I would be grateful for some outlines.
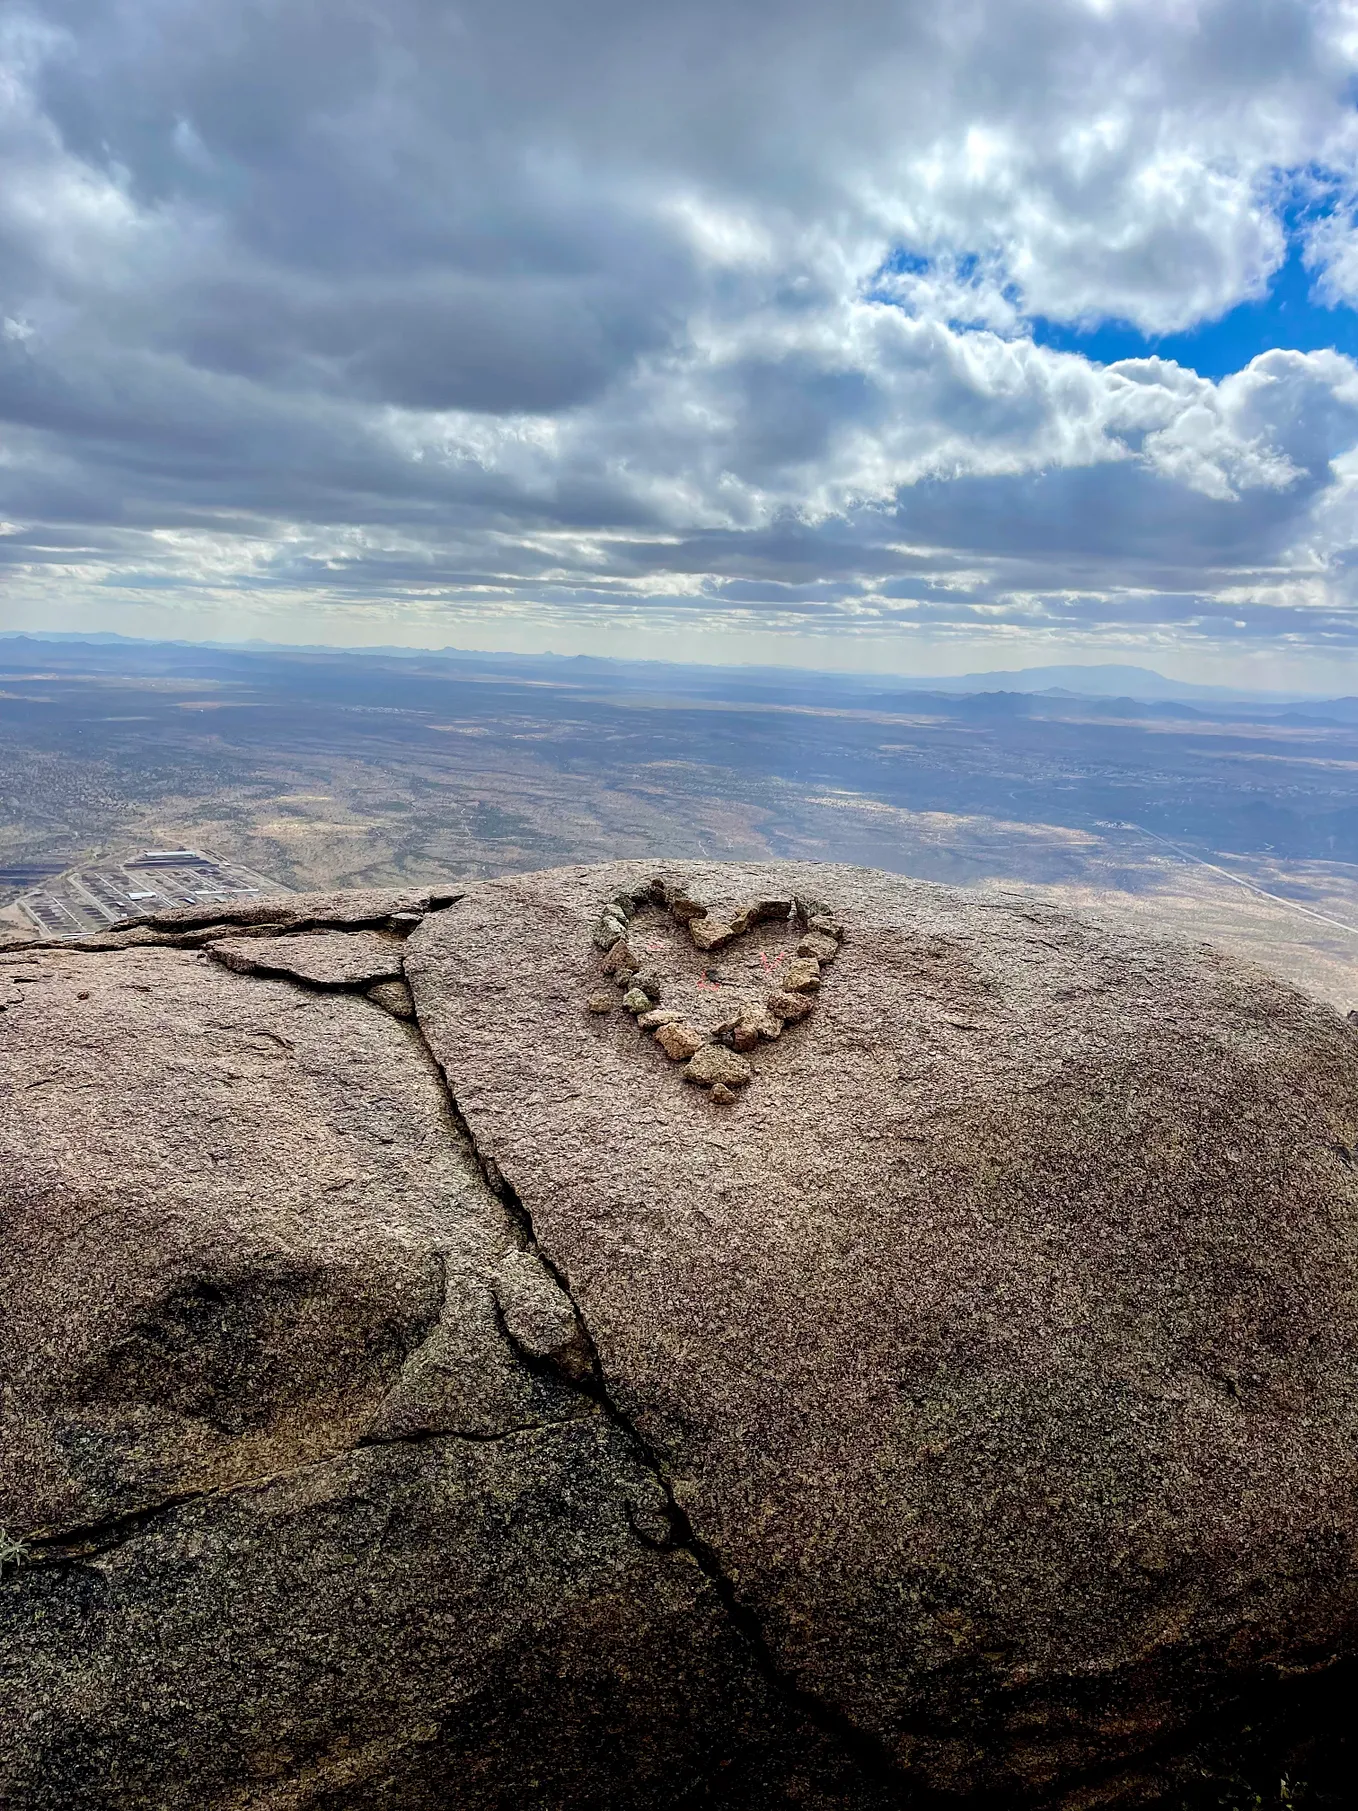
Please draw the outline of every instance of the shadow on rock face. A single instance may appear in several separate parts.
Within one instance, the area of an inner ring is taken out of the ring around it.
[[[355,995],[317,994],[280,982],[241,977],[186,950],[136,949],[56,954],[42,999],[7,1013],[0,1065],[27,1109],[3,1122],[7,1235],[0,1253],[0,1363],[4,1364],[7,1437],[0,1449],[0,1524],[34,1530],[91,1526],[188,1493],[225,1488],[346,1450],[379,1426],[492,1433],[547,1413],[547,1384],[524,1376],[494,1325],[494,1278],[516,1236],[451,1124],[442,1086],[418,1040],[387,1012]]]
[[[94,1368],[72,1382],[84,1404],[118,1410],[136,1405],[188,1420],[199,1420],[226,1436],[275,1427],[294,1415],[317,1413],[326,1403],[336,1412],[350,1396],[379,1397],[391,1386],[403,1362],[437,1321],[443,1290],[442,1269],[431,1260],[423,1299],[392,1299],[384,1273],[346,1275],[341,1267],[282,1260],[215,1277],[178,1283],[148,1305],[127,1333],[113,1340]]]

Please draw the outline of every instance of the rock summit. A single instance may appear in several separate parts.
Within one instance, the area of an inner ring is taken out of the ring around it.
[[[1119,936],[1022,895],[962,892],[847,867],[670,863],[571,868],[438,891],[290,896],[230,909],[170,912],[79,943],[0,952],[0,1799],[17,1810],[256,1807],[270,1811],[645,1811],[701,1805],[863,1811],[910,1803],[1092,1806],[1153,1803],[1203,1724],[1281,1675],[1323,1667],[1358,1647],[1358,1028],[1299,992],[1212,949]]]

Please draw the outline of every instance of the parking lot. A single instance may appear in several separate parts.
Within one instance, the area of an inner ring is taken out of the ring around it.
[[[123,919],[175,906],[227,902],[264,893],[289,891],[282,883],[202,850],[144,851],[121,861],[77,868],[44,880],[17,899],[17,906],[32,928],[42,937],[70,939],[105,929]]]

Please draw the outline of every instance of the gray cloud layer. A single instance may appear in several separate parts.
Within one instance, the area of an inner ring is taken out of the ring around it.
[[[1358,300],[1357,20],[1350,6],[1287,0],[970,0],[956,5],[606,0],[568,9],[538,0],[240,0],[46,0],[7,12],[0,33],[0,561],[13,599],[108,598],[135,596],[296,611],[301,606],[542,622],[758,625],[796,636],[1016,634],[1342,649],[1353,646],[1358,369],[1337,354],[1272,352],[1217,385],[1160,359],[1104,367],[1034,344],[1028,321],[1127,319],[1150,334],[1195,324],[1263,291],[1284,254],[1283,210],[1305,190],[1330,197],[1307,251],[1330,300]]]

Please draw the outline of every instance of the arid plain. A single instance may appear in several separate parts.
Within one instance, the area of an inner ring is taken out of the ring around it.
[[[123,857],[147,846],[201,848],[297,889],[476,877],[614,857],[794,858],[855,863],[929,879],[1035,892],[1085,913],[1210,940],[1252,957],[1347,1010],[1358,1003],[1358,707],[1350,700],[1285,709],[1082,698],[1068,693],[951,695],[869,678],[570,660],[235,650],[146,643],[83,643],[11,638],[0,641],[0,908],[6,928],[18,928],[13,906],[32,870]]]

